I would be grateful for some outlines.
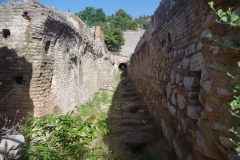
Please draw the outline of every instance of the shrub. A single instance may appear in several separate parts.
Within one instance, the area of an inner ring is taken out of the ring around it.
[[[21,127],[21,131],[25,136],[28,142],[25,147],[25,152],[24,159],[45,160],[54,160],[65,159],[69,160],[76,159],[80,159],[87,156],[89,149],[90,142],[94,139],[99,135],[107,133],[106,124],[104,121],[105,117],[99,113],[99,114],[91,116],[84,120],[82,120],[81,116],[76,114],[72,116],[68,114],[63,116],[59,111],[49,116],[42,118],[28,117],[26,120],[26,124]]]

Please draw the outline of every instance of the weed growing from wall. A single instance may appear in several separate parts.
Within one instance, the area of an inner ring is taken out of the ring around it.
[[[228,10],[227,11],[223,11],[221,8],[215,9],[214,6],[214,2],[209,2],[209,4],[214,13],[220,18],[216,21],[219,23],[229,24],[231,27],[240,28],[240,16],[236,14],[233,10],[233,8],[228,8]],[[239,97],[240,89],[240,85],[238,85],[233,87],[233,92],[238,96],[234,96],[234,100],[230,102],[229,101],[230,108],[228,108],[228,109],[233,116],[240,118],[240,95]],[[211,35],[209,35],[213,40],[225,46],[236,50],[240,50],[240,38],[239,36],[238,42],[232,42],[228,39],[222,37]],[[232,127],[229,131],[235,134],[237,138],[240,138],[240,126],[236,128],[234,127]],[[226,71],[227,75],[234,79],[239,79],[240,75],[233,75],[231,74],[229,69],[227,69],[223,66],[220,65],[220,67]],[[240,155],[240,142],[232,139],[229,139],[237,146],[235,149],[238,155]],[[240,67],[240,60],[238,63],[238,67]]]

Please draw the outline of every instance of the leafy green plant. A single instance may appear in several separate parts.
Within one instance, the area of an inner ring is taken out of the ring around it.
[[[21,125],[20,131],[25,137],[27,142],[24,148],[24,153],[21,160],[61,160],[59,159],[73,160],[80,159],[95,160],[109,155],[109,151],[108,148],[104,142],[104,137],[108,132],[107,125],[111,124],[111,120],[108,120],[107,118],[111,103],[113,100],[113,93],[110,91],[106,91],[104,90],[96,94],[91,101],[85,105],[76,107],[75,111],[71,114],[64,115],[58,111],[48,116],[40,118],[34,117],[31,115],[27,118],[25,124]],[[119,83],[120,79],[120,75],[118,75],[116,79]]]
[[[120,9],[113,14],[109,16],[106,16],[106,15],[102,8],[86,7],[85,9],[74,14],[77,16],[83,21],[90,27],[96,26],[100,26],[105,35],[105,43],[109,51],[113,51],[115,52],[119,51],[119,50],[124,43],[125,40],[123,36],[123,31],[128,30],[137,30],[138,27],[146,26],[148,22],[148,20],[150,16],[140,16],[139,18],[133,19],[131,15],[125,12],[127,11]]]
[[[240,28],[240,16],[236,14],[233,10],[233,8],[228,8],[228,10],[226,11],[224,11],[220,8],[216,9],[214,8],[214,4],[213,2],[209,2],[209,4],[214,13],[220,18],[216,20],[216,22],[230,25],[231,27]],[[226,38],[210,34],[209,37],[210,37],[215,41],[225,46],[236,50],[240,50],[240,37],[237,42],[233,42]]]
[[[89,147],[92,140],[96,139],[100,135],[107,134],[106,123],[104,122],[105,116],[104,114],[98,113],[95,115],[91,116],[84,120],[82,120],[80,115],[71,116],[70,114],[64,115],[58,112],[57,112],[52,115],[44,117],[45,118],[27,117],[25,125],[22,126],[20,131],[24,134],[28,142],[25,147],[25,159],[43,160],[47,160],[70,159],[68,160],[76,159],[80,159],[88,155],[89,151],[90,151]]]
[[[214,2],[212,1],[213,2],[209,2],[209,4],[211,8],[214,12],[212,13],[215,13],[217,16],[218,14],[219,20],[216,20],[217,22],[231,25],[233,27],[240,27],[240,19],[239,15],[238,15],[234,12],[232,7],[228,8],[228,10],[227,11],[223,11],[223,9],[219,8],[215,9],[214,6]]]
[[[223,11],[223,10],[219,8],[217,9],[214,8],[214,2],[209,2],[209,4],[214,13],[219,17],[219,20],[215,20],[219,23],[229,24],[232,27],[240,28],[240,16],[236,14],[233,10],[233,8],[228,8],[228,10],[227,11]],[[232,86],[233,91],[236,95],[234,97],[233,101],[229,102],[230,108],[228,109],[233,116],[240,118],[240,95],[239,97],[240,90],[240,86],[239,84],[233,87]],[[225,46],[236,50],[240,50],[239,43],[240,45],[240,37],[238,41],[238,42],[233,43],[228,39],[222,37],[210,35],[208,36],[214,39],[213,40]],[[231,72],[231,69],[228,69],[222,65],[218,65],[221,68],[226,71],[227,75],[234,79],[239,79],[240,75],[233,75],[229,72]],[[240,138],[240,132],[238,128],[232,127],[229,131],[235,134],[236,137]],[[236,149],[237,154],[240,155],[240,142],[237,142],[232,139],[230,139],[236,146],[235,151]],[[240,60],[238,63],[238,67],[240,67]],[[217,65],[216,63],[214,64]]]
[[[122,45],[124,45],[125,41],[125,40],[123,36],[123,32],[120,28],[116,28],[112,30],[112,31],[105,35],[105,43],[107,47],[110,51],[119,51]]]

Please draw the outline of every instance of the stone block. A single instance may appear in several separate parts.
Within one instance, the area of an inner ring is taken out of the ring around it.
[[[218,87],[217,88],[217,94],[222,97],[230,96],[233,94],[231,93],[226,89]]]
[[[205,107],[208,112],[212,112],[213,110],[209,103],[206,103]]]
[[[197,51],[197,47],[196,44],[191,44],[188,48],[187,52],[184,54],[187,56],[191,55]]]
[[[176,83],[179,84],[182,80],[182,76],[180,74],[176,74]]]
[[[228,130],[227,126],[222,125],[220,122],[214,122],[214,124],[212,128],[214,130],[223,131],[224,132]]]
[[[203,84],[202,88],[203,88],[204,93],[209,95],[213,93],[212,92],[211,88],[212,82],[210,81],[205,81]]]
[[[209,35],[213,35],[212,31],[209,29],[205,30],[201,33],[201,43],[205,44],[209,43],[213,41],[213,39],[209,37]]]
[[[167,84],[167,89],[166,87],[167,91],[167,98],[168,100],[171,96],[173,89],[173,87],[170,82]]]
[[[180,149],[180,148],[174,139],[173,138],[173,143],[176,153],[176,154],[179,160],[180,159],[181,159],[183,155],[181,150]]]
[[[197,50],[200,51],[203,47],[203,45],[200,41],[197,46]]]
[[[175,84],[176,80],[176,73],[173,71],[170,76],[171,82],[171,84]]]
[[[161,120],[162,127],[163,133],[166,139],[170,142],[170,138],[168,130],[163,120]]]
[[[239,155],[231,153],[226,156],[230,159],[228,160],[239,160]]]
[[[183,118],[181,118],[181,125],[184,131],[186,131],[187,127],[187,126]]]
[[[200,132],[197,132],[196,148],[196,150],[197,150],[202,154],[212,159],[222,160],[223,158],[219,151],[220,150],[217,150],[214,148],[208,145],[210,143],[205,140],[207,140],[205,136],[204,138]]]
[[[179,94],[178,94],[177,98],[178,106],[180,109],[184,109],[187,105],[187,102],[184,96],[185,95]]]
[[[216,22],[216,19],[219,17],[215,14],[209,14],[207,17],[206,24],[205,22],[205,27],[210,29]]]
[[[183,69],[187,69],[189,67],[190,63],[190,59],[185,57],[184,58],[182,61],[182,67]]]
[[[184,86],[187,90],[192,91],[197,87],[201,86],[200,85],[200,78],[196,77],[184,77]]]
[[[195,119],[201,118],[200,117],[202,110],[200,106],[188,106],[187,109],[187,114],[190,118]]]
[[[18,158],[22,155],[20,154],[23,148],[25,143],[25,139],[23,135],[8,135],[6,136],[1,136],[0,151],[3,150],[4,150],[5,154],[6,157],[2,156],[4,155],[0,153],[0,159],[3,160],[7,157],[10,159],[20,159]]]
[[[231,141],[230,140],[229,138],[220,136],[219,139],[220,142],[224,147],[229,148],[235,148],[236,145]]]
[[[171,101],[173,105],[176,105],[176,99],[174,94],[172,94]]]
[[[200,71],[201,70],[201,66],[203,62],[203,58],[202,53],[196,53],[198,54],[194,54],[191,59],[190,64],[190,70],[193,71]]]
[[[212,53],[214,56],[219,54],[220,52],[220,47],[214,46],[210,46],[209,51],[212,52]]]
[[[177,110],[176,109],[173,105],[170,105],[169,110],[171,114],[175,117],[176,117]]]

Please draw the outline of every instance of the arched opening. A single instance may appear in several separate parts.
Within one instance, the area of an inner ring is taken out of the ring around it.
[[[124,63],[120,63],[118,67],[120,70],[123,70],[127,68],[127,65]]]

